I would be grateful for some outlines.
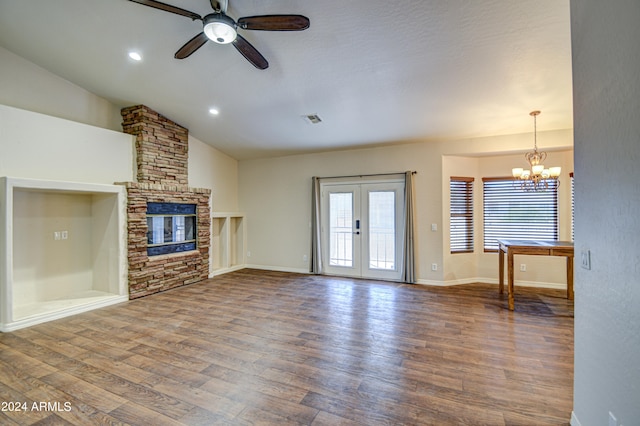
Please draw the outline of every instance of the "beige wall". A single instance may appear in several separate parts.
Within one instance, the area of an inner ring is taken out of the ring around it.
[[[499,155],[466,157],[456,156],[443,156],[443,241],[445,265],[444,282],[454,284],[471,282],[478,280],[485,282],[497,282],[497,255],[493,253],[485,253],[483,249],[483,222],[482,177],[508,177],[512,167],[525,166],[526,162],[522,154],[513,154],[509,155]],[[474,178],[474,253],[451,254],[449,244],[449,180],[450,176],[465,176]],[[515,283],[523,285],[547,286],[566,288],[566,258],[551,258],[536,256],[517,256],[516,261]],[[559,236],[561,240],[571,241],[571,223],[570,182],[569,173],[573,171],[573,150],[563,150],[561,151],[549,151],[545,164],[559,166],[563,169],[558,195],[559,201]],[[527,271],[522,273],[519,269],[519,264],[525,264]]]
[[[189,186],[199,188],[199,187],[212,189],[211,201],[211,212],[235,212],[238,208],[238,161],[193,137],[189,135],[189,159],[188,163],[189,173]]]
[[[466,157],[484,155],[480,157],[463,160],[463,166],[475,162],[481,182],[482,173],[498,176],[508,175],[514,163],[524,162],[520,153],[532,148],[532,134],[527,134],[447,142],[427,142],[388,147],[241,161],[239,167],[239,200],[241,209],[247,213],[249,265],[286,270],[308,271],[308,263],[303,261],[303,255],[309,255],[310,239],[310,209],[311,177],[397,172],[415,170],[417,236],[416,247],[419,280],[424,283],[437,284],[455,283],[458,274],[463,274],[465,279],[480,277],[497,280],[497,255],[475,253],[478,259],[470,260],[471,266],[459,266],[466,271],[461,272],[448,260],[447,225],[444,205],[445,187],[448,191],[448,173],[445,181],[445,167],[454,168],[449,161],[442,160],[447,156]],[[540,149],[572,149],[572,133],[569,129],[564,131],[539,132],[538,136]],[[563,180],[568,183],[568,172],[572,170],[569,151],[562,154],[550,154],[550,160],[563,161]],[[526,281],[543,280],[558,284],[565,282],[565,274],[558,268],[550,268],[558,271],[550,276],[534,276]],[[431,271],[431,263],[438,263],[438,271]],[[437,232],[431,231],[431,223],[437,224]],[[502,157],[509,152],[519,152],[511,157]]]
[[[30,313],[29,305],[35,302],[57,300],[80,295],[84,298],[95,292],[119,294],[117,261],[112,260],[119,255],[116,210],[118,206],[116,195],[112,193],[107,195],[16,189],[13,193],[13,270],[13,298],[14,316],[23,309]],[[52,237],[55,231],[66,231],[69,238],[56,242]]]

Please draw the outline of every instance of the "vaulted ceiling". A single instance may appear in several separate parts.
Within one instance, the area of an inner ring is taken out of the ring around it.
[[[208,42],[187,59],[174,59],[174,53],[202,29],[202,22],[123,0],[0,0],[0,45],[120,107],[143,103],[189,129],[193,136],[238,159],[421,141],[456,139],[530,132],[533,128],[529,112],[537,108],[543,111],[537,122],[539,131],[572,128],[571,46],[568,0],[480,0],[406,0],[395,2],[378,0],[322,1],[276,0],[229,0],[228,13],[232,18],[269,14],[302,14],[310,19],[310,27],[302,32],[238,31],[270,62],[266,71],[255,68],[231,46]],[[203,16],[213,12],[209,0],[165,0],[171,4]],[[316,113],[323,121],[314,125],[302,117]],[[138,63],[127,56],[131,49],[142,54]],[[220,113],[214,117],[208,110],[215,107]]]

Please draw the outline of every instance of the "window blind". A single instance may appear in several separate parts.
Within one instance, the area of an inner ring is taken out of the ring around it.
[[[474,235],[473,212],[473,186],[474,178],[466,177],[450,177],[450,253],[468,253],[473,252],[474,248],[473,233]]]
[[[549,190],[543,192],[527,191],[523,190],[518,182],[514,182],[512,178],[483,178],[484,247],[485,251],[498,251],[497,239],[539,240],[557,240],[559,232],[558,227],[558,208],[556,182],[550,183]]]
[[[571,193],[571,240],[574,241],[574,221],[575,217],[574,212],[575,205],[574,200],[574,173],[572,172],[570,173]]]

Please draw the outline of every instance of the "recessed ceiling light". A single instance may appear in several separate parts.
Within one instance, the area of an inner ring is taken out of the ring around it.
[[[132,51],[128,53],[128,56],[132,59],[136,61],[140,61],[142,58],[142,57],[139,52]]]
[[[215,108],[210,108],[209,111],[210,114],[213,115],[217,115],[219,114],[219,110]]]

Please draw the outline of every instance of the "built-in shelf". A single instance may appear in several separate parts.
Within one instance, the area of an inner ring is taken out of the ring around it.
[[[246,264],[246,222],[244,213],[230,212],[214,212],[212,215],[212,275],[217,275],[244,268]]]
[[[126,251],[125,194],[123,186],[39,180],[4,177],[0,179],[0,305],[0,331],[5,332],[128,300],[128,290],[126,284]]]

